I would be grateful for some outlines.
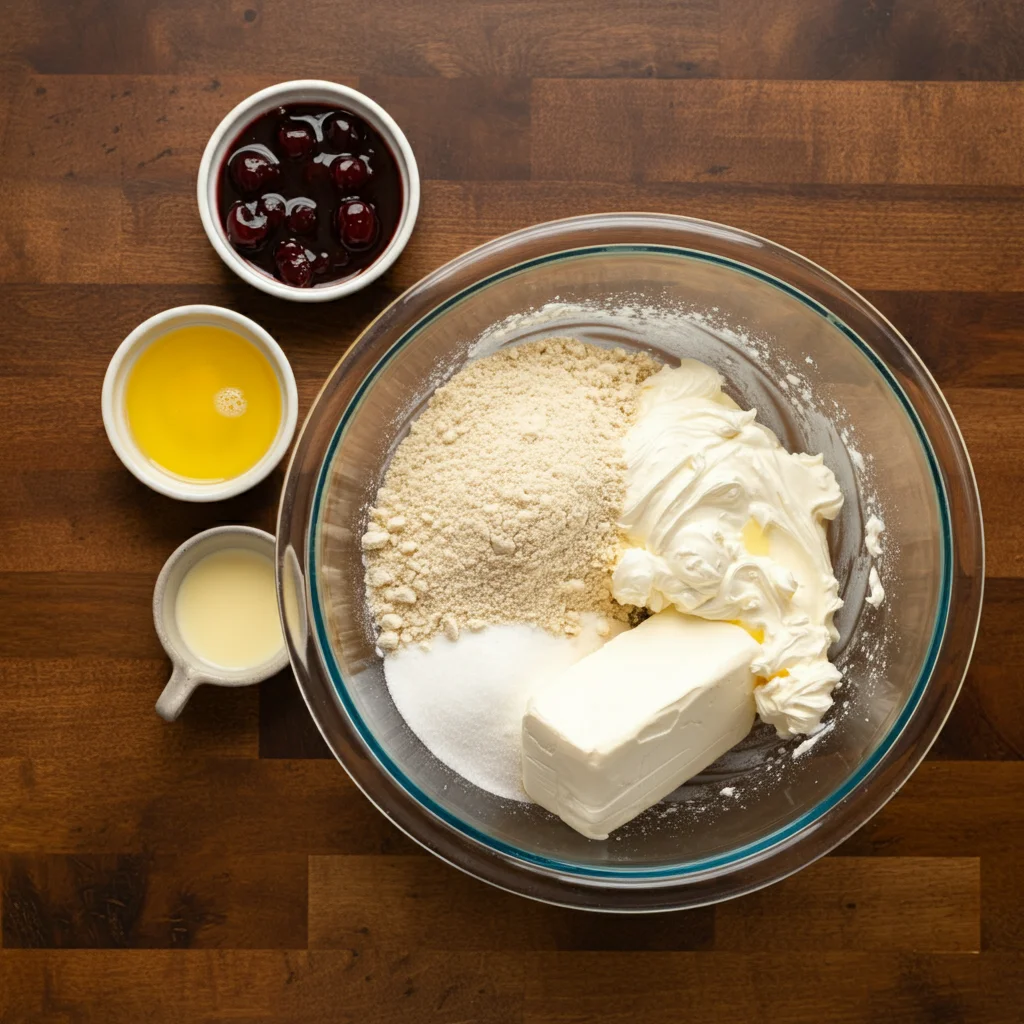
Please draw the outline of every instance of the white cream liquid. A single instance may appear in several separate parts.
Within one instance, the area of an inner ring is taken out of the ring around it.
[[[229,548],[208,555],[195,564],[184,577],[178,591],[175,607],[176,620],[184,643],[199,659],[222,669],[251,669],[263,664],[280,651],[284,644],[277,605],[274,568],[269,558],[256,551],[240,548]]]

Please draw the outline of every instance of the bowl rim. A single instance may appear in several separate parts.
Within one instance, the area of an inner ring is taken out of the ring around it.
[[[108,440],[124,466],[142,483],[164,496],[192,502],[212,502],[235,496],[250,489],[265,479],[281,461],[294,437],[298,414],[298,397],[294,374],[286,355],[274,338],[255,321],[231,309],[206,304],[191,304],[171,308],[153,315],[137,326],[120,344],[109,362],[104,378],[101,396],[102,417]],[[133,438],[124,408],[124,388],[131,368],[143,350],[175,327],[204,322],[229,329],[262,350],[274,369],[281,396],[281,419],[273,442],[257,463],[245,472],[228,480],[206,483],[178,477],[160,467],[144,455]]]
[[[609,873],[590,868],[582,869],[574,865],[567,872],[545,858],[538,858],[542,865],[531,863],[532,855],[513,848],[497,849],[494,840],[467,835],[467,826],[457,821],[450,821],[408,790],[380,760],[373,749],[367,745],[365,752],[389,779],[415,801],[420,809],[439,819],[441,824],[477,845],[482,845],[505,862],[514,861],[516,868],[530,872],[543,871],[547,880],[543,893],[525,891],[509,873],[488,870],[489,865],[472,858],[461,860],[449,850],[441,851],[437,848],[438,837],[435,830],[425,830],[431,833],[427,838],[396,815],[394,806],[383,807],[380,799],[367,791],[367,787],[331,741],[314,708],[316,703],[307,687],[308,682],[297,666],[296,671],[304,697],[329,745],[363,791],[382,812],[417,841],[456,867],[499,886],[524,895],[570,906],[587,906],[593,909],[631,911],[642,909],[671,909],[681,906],[695,906],[733,896],[779,879],[824,854],[862,825],[893,796],[923,758],[947,717],[962,683],[977,634],[984,580],[984,538],[976,482],[959,429],[941,392],[921,360],[893,326],[858,293],[827,271],[823,270],[811,261],[779,245],[746,232],[713,222],[661,214],[607,214],[587,216],[545,223],[519,231],[487,243],[439,268],[395,301],[394,307],[414,291],[425,292],[459,270],[473,263],[486,253],[490,255],[499,250],[513,248],[516,244],[575,229],[578,234],[613,223],[640,225],[649,224],[694,230],[708,241],[719,235],[756,247],[764,246],[789,256],[804,268],[824,277],[835,284],[843,294],[864,312],[870,315],[922,375],[930,386],[929,398],[937,403],[964,459],[968,488],[967,501],[973,513],[972,521],[977,533],[970,538],[977,545],[976,578],[976,604],[969,649],[960,658],[962,670],[945,710],[930,722],[923,741],[918,740],[912,754],[905,760],[891,789],[879,799],[877,794],[869,805],[830,836],[827,844],[794,866],[779,870],[762,872],[760,877],[733,891],[705,897],[687,898],[683,890],[687,884],[698,880],[697,871],[707,872],[715,870],[715,866],[693,862],[690,872],[681,875],[679,868],[641,869],[617,868]],[[811,811],[765,838],[747,846],[756,848],[738,858],[733,854],[723,855],[729,864],[729,872],[739,869],[754,859],[762,867],[773,859],[775,853],[792,846],[795,839],[815,829],[826,815],[850,796],[893,750],[929,682],[941,646],[948,614],[949,582],[953,555],[947,504],[947,496],[931,444],[913,405],[884,363],[863,340],[822,303],[785,281],[739,260],[720,256],[702,249],[687,249],[683,246],[651,246],[640,243],[617,245],[583,244],[578,241],[567,243],[534,259],[509,263],[494,273],[478,279],[454,293],[421,316],[404,331],[401,338],[389,347],[363,376],[347,403],[341,421],[334,429],[329,448],[317,472],[317,484],[313,510],[306,523],[306,558],[311,576],[305,592],[312,613],[317,611],[312,573],[316,563],[316,529],[319,498],[322,494],[325,475],[341,435],[345,419],[357,408],[360,397],[384,363],[432,317],[438,315],[472,290],[485,286],[495,278],[518,272],[535,263],[614,248],[640,250],[652,248],[699,258],[712,258],[742,272],[755,274],[804,301],[845,333],[869,358],[900,400],[922,442],[947,528],[943,532],[943,593],[940,597],[941,623],[937,617],[926,663],[904,708],[875,752],[871,766],[862,772],[856,783],[837,796],[838,790],[822,801]],[[627,897],[613,906],[595,906],[591,897],[580,899],[580,887],[599,887],[605,899],[619,896],[639,883],[648,888],[663,886],[673,887],[678,898],[671,906],[639,906]],[[369,344],[379,316],[363,333],[349,352],[339,363],[329,381],[333,381],[347,360],[354,361],[354,351]],[[336,698],[341,701],[342,695],[324,657],[324,637],[317,637],[315,646],[319,655],[320,667],[326,671]],[[285,536],[285,501],[288,491],[286,486],[282,499],[282,511],[278,527],[280,561],[280,538]],[[819,805],[829,801],[829,806],[817,813]],[[366,746],[366,735],[359,732],[360,741]],[[344,708],[345,713],[351,723],[350,709]],[[536,886],[536,875],[527,885]],[[289,647],[292,654],[292,639],[289,635]],[[380,317],[390,312],[391,306]]]
[[[291,301],[310,303],[330,301],[355,293],[381,277],[397,260],[411,236],[419,212],[421,185],[417,161],[406,136],[395,120],[380,104],[354,88],[323,79],[297,79],[269,86],[246,97],[227,113],[214,130],[205,146],[198,169],[196,189],[199,213],[207,237],[224,264],[248,284],[270,295]],[[257,269],[230,245],[216,211],[216,180],[222,150],[254,119],[280,103],[301,102],[336,102],[362,117],[378,131],[390,148],[398,166],[403,187],[402,210],[394,236],[379,257],[363,271],[336,283],[304,288],[290,286]]]

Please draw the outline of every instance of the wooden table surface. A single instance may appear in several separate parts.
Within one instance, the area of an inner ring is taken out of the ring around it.
[[[0,4],[0,818],[0,1022],[511,1022],[830,1021],[1010,1022],[1024,1020],[1024,515],[1024,58],[1024,5],[1016,0],[486,0],[305,0],[3,0]],[[570,214],[625,209],[668,211],[723,221],[766,235],[816,260],[865,293],[912,341],[947,393],[975,461],[987,523],[990,578],[979,646],[963,694],[933,753],[891,804],[833,855],[777,886],[719,907],[665,916],[608,918],[540,906],[493,890],[440,864],[386,823],[327,755],[287,673],[255,689],[199,691],[177,724],[163,724],[152,708],[169,668],[151,628],[150,591],[163,560],[188,535],[220,522],[272,526],[281,472],[249,495],[215,506],[180,504],[149,492],[124,470],[105,440],[100,414],[101,376],[118,342],[145,317],[178,303],[222,303],[258,319],[281,341],[295,368],[303,410],[358,330],[403,288],[466,248],[518,227]],[[424,176],[423,212],[408,250],[385,280],[352,299],[310,309],[268,298],[236,281],[208,246],[196,212],[194,178],[206,137],[232,105],[259,87],[298,76],[353,83],[389,108],[408,133]]]

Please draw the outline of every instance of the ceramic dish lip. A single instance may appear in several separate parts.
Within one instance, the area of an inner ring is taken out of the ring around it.
[[[223,118],[210,137],[202,156],[197,177],[197,200],[201,220],[209,241],[224,263],[245,282],[270,295],[296,302],[326,302],[352,294],[378,279],[395,263],[411,236],[419,211],[421,187],[417,162],[413,150],[401,128],[382,106],[356,89],[326,80],[300,79],[280,83],[260,90],[240,102]],[[274,107],[290,102],[314,102],[335,103],[357,114],[373,126],[386,141],[398,165],[403,190],[401,215],[394,236],[379,257],[364,270],[337,283],[304,288],[289,286],[255,267],[230,245],[217,212],[217,175],[229,147],[240,132],[257,117]]]
[[[854,784],[833,793],[799,820],[746,847],[742,858],[727,853],[725,866],[694,862],[690,867],[701,872],[687,876],[674,867],[653,870],[620,868],[610,872],[557,863],[481,835],[405,786],[379,759],[372,736],[356,724],[325,658],[322,617],[316,624],[309,648],[301,652],[308,658],[313,649],[341,711],[356,733],[334,737],[315,712],[322,698],[313,692],[290,633],[286,637],[303,694],[322,734],[343,766],[372,803],[413,839],[451,865],[500,888],[546,902],[613,912],[666,910],[717,902],[774,882],[823,855],[864,824],[897,792],[926,754],[948,716],[961,687],[977,635],[984,581],[984,537],[977,486],[961,433],[940,390],[917,355],[896,329],[856,291],[806,258],[772,242],[725,225],[667,214],[597,214],[537,225],[494,240],[438,269],[394,302],[390,310],[412,294],[436,288],[477,261],[517,246],[574,232],[573,242],[536,258],[511,263],[446,296],[409,326],[400,339],[384,350],[361,379],[344,407],[344,419],[353,413],[376,373],[427,320],[458,302],[468,291],[536,263],[560,259],[574,253],[629,249],[666,251],[713,259],[760,276],[806,302],[858,344],[895,390],[924,444],[943,518],[943,588],[927,660],[906,707]],[[942,466],[963,495],[968,523],[960,526],[953,552],[946,492],[932,444],[904,390],[871,347],[822,303],[780,277],[746,263],[702,249],[636,244],[586,244],[585,230],[627,227],[690,230],[710,242],[717,235],[739,246],[763,246],[834,282],[847,300],[874,321],[928,382],[927,402],[936,407],[960,465]],[[959,585],[972,590],[969,621],[957,624],[970,634],[965,648],[952,653],[954,681],[944,683],[943,705],[915,739],[899,742],[933,675],[946,633],[952,558],[965,543],[974,557]],[[339,422],[315,478],[313,505],[304,525],[304,551],[310,580],[304,592],[316,619],[319,596],[315,579],[318,509],[326,470],[343,431]],[[386,788],[373,786],[362,764],[367,759],[418,807],[409,807]],[[298,540],[285,508],[291,492],[287,480],[279,516],[279,570],[285,527]],[[778,857],[827,823],[829,827],[813,849]],[[331,382],[356,350],[370,345],[375,320],[336,367]],[[841,820],[833,813],[842,803],[856,799],[861,809]],[[644,890],[666,893],[640,902]],[[298,452],[288,470],[291,478]]]
[[[223,525],[208,529],[192,536],[178,546],[166,560],[154,586],[152,605],[155,630],[163,648],[173,663],[190,670],[197,682],[223,686],[244,686],[260,682],[282,671],[288,664],[287,644],[283,642],[281,648],[270,658],[253,668],[237,669],[225,669],[200,659],[184,643],[180,646],[169,636],[165,627],[164,606],[168,597],[167,588],[171,577],[182,561],[188,559],[198,548],[209,547],[209,551],[198,555],[195,563],[210,554],[237,546],[237,539],[241,537],[254,538],[266,549],[265,553],[273,565],[275,558],[276,538],[265,530],[243,525]]]
[[[154,315],[135,328],[121,343],[108,364],[102,388],[102,416],[108,440],[123,464],[138,480],[165,496],[192,502],[212,502],[235,496],[251,488],[266,478],[283,458],[294,436],[298,415],[298,397],[294,375],[286,355],[270,334],[256,322],[232,310],[210,305],[195,304],[174,307]],[[281,420],[274,441],[258,462],[246,472],[227,480],[207,483],[177,477],[149,460],[133,440],[124,407],[124,389],[131,367],[146,346],[176,327],[203,323],[226,327],[260,348],[273,367],[281,391]]]

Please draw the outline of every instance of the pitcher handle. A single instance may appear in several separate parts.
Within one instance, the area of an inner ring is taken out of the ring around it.
[[[156,711],[164,720],[171,722],[178,718],[196,687],[203,681],[192,669],[179,665],[175,665],[174,669],[156,703]]]

